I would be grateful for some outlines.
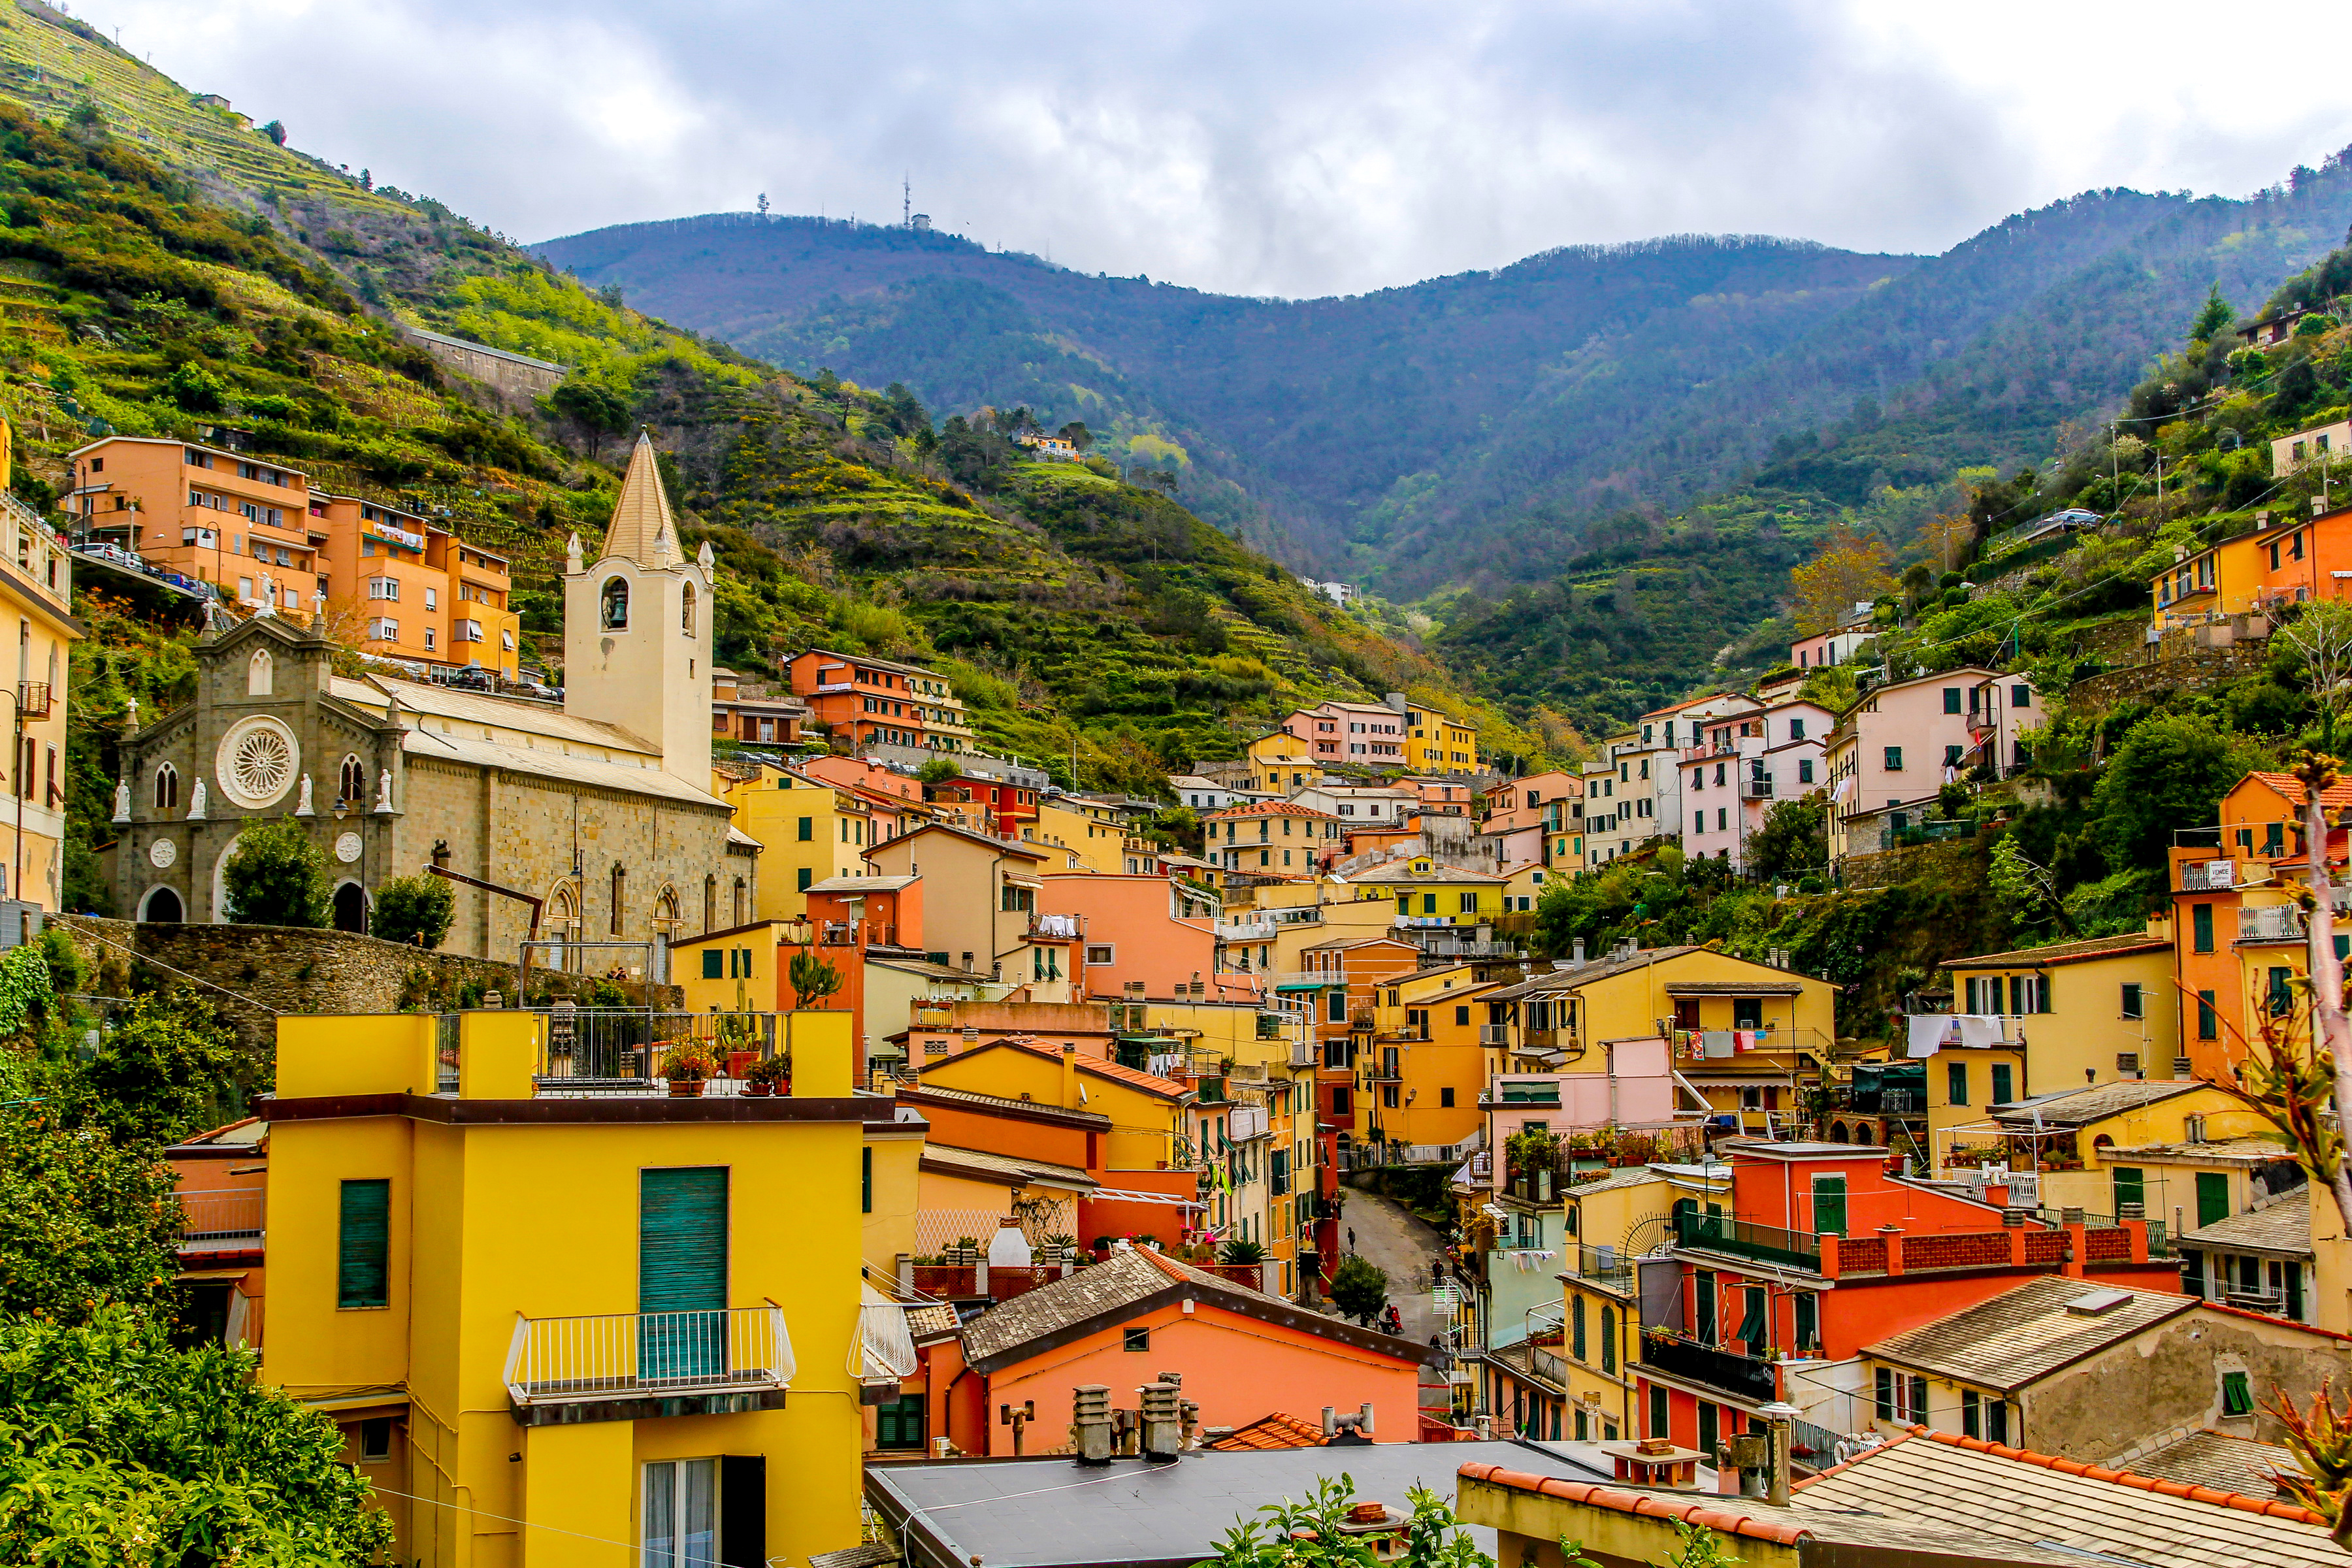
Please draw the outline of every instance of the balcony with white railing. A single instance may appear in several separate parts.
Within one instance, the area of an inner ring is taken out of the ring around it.
[[[519,1419],[529,1425],[591,1419],[629,1419],[645,1413],[644,1402],[661,1401],[666,1414],[698,1414],[779,1407],[797,1368],[782,1310],[771,1300],[760,1307],[650,1313],[625,1313],[541,1318],[518,1315],[503,1378]],[[677,1401],[707,1402],[681,1408]]]
[[[2210,860],[2182,862],[2180,866],[2180,886],[2183,890],[2222,890],[2231,889],[2237,885],[2235,862],[2225,858]]]
[[[2290,905],[2269,906],[2237,910],[2237,940],[2242,942],[2300,941],[2306,932],[2301,910]]]
[[[177,1194],[183,1216],[176,1245],[182,1253],[258,1250],[265,1236],[265,1190],[257,1186],[226,1190],[184,1192]]]

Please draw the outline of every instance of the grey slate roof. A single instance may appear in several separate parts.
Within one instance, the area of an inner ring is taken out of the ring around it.
[[[2294,1450],[2216,1431],[2196,1431],[2163,1447],[2134,1458],[2123,1467],[2137,1474],[2179,1481],[2254,1497],[2271,1497],[2275,1491],[2274,1475],[2300,1473],[2305,1468]]]
[[[2069,1310],[2069,1302],[2110,1293],[2095,1282],[2060,1278],[2041,1278],[1988,1300],[1864,1348],[1864,1354],[1882,1358],[1920,1371],[2010,1393],[2198,1306],[2196,1298],[2165,1292],[2133,1291],[2128,1300],[2092,1316]]]
[[[2188,1489],[2172,1482],[2105,1479],[2057,1470],[2050,1459],[1989,1452],[1983,1443],[1936,1434],[1917,1434],[1871,1451],[1799,1487],[1798,1510],[1841,1509],[1898,1516],[2049,1549],[2071,1550],[2086,1563],[2126,1563],[2135,1568],[2342,1568],[2345,1559],[2322,1527],[2263,1498],[2248,1509],[2177,1494]]]
[[[2044,1127],[2078,1127],[2182,1094],[2211,1087],[2200,1081],[2131,1079],[1991,1106],[1992,1117],[2005,1123],[2031,1123],[2036,1110]]]
[[[2314,1256],[2309,1203],[2291,1197],[2265,1208],[2231,1216],[2184,1234],[2179,1238],[2181,1245],[2233,1252],[2262,1252],[2284,1257],[2308,1258]]]

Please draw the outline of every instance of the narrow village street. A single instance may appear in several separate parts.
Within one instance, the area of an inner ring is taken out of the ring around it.
[[[1347,1187],[1345,1210],[1340,1223],[1342,1249],[1347,1251],[1351,1234],[1355,1251],[1389,1275],[1389,1300],[1400,1311],[1403,1336],[1424,1343],[1441,1326],[1431,1307],[1432,1265],[1444,1255],[1438,1233],[1396,1201],[1369,1191]]]

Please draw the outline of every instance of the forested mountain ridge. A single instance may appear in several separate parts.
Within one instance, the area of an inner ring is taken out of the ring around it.
[[[430,200],[367,187],[212,110],[66,19],[0,16],[0,60],[43,27],[106,62],[59,104],[55,77],[0,75],[0,403],[17,431],[14,488],[44,505],[65,485],[67,454],[96,433],[220,440],[306,470],[321,485],[425,510],[513,559],[527,653],[560,679],[558,571],[568,534],[598,539],[612,505],[627,429],[654,428],[689,547],[708,539],[719,554],[718,657],[752,673],[810,642],[936,663],[955,679],[984,743],[1027,757],[1066,783],[1155,793],[1171,767],[1226,756],[1290,704],[1400,689],[1481,720],[1489,745],[1507,753],[1537,743],[1497,712],[1465,697],[1433,660],[1388,640],[1167,498],[1084,465],[1035,463],[993,423],[933,419],[908,394],[792,376],[603,299]],[[117,737],[133,698],[152,714],[185,698],[190,628],[133,610],[95,569],[79,578],[77,605],[94,633],[75,656],[68,764],[68,902],[104,907],[90,849],[108,836]],[[419,321],[571,367],[552,397],[516,400],[451,374],[397,329]],[[173,129],[188,112],[217,116],[184,139]]]

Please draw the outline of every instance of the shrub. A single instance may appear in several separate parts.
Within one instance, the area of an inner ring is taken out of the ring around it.
[[[229,918],[236,923],[318,929],[329,925],[332,902],[327,855],[301,824],[289,818],[247,827],[222,875]]]
[[[1329,1294],[1332,1303],[1343,1313],[1368,1326],[1385,1306],[1388,1299],[1388,1278],[1384,1270],[1351,1252],[1341,1258],[1333,1273]]]
[[[452,885],[443,879],[424,873],[390,879],[378,888],[372,923],[374,934],[385,940],[435,949],[446,937],[455,911]]]

